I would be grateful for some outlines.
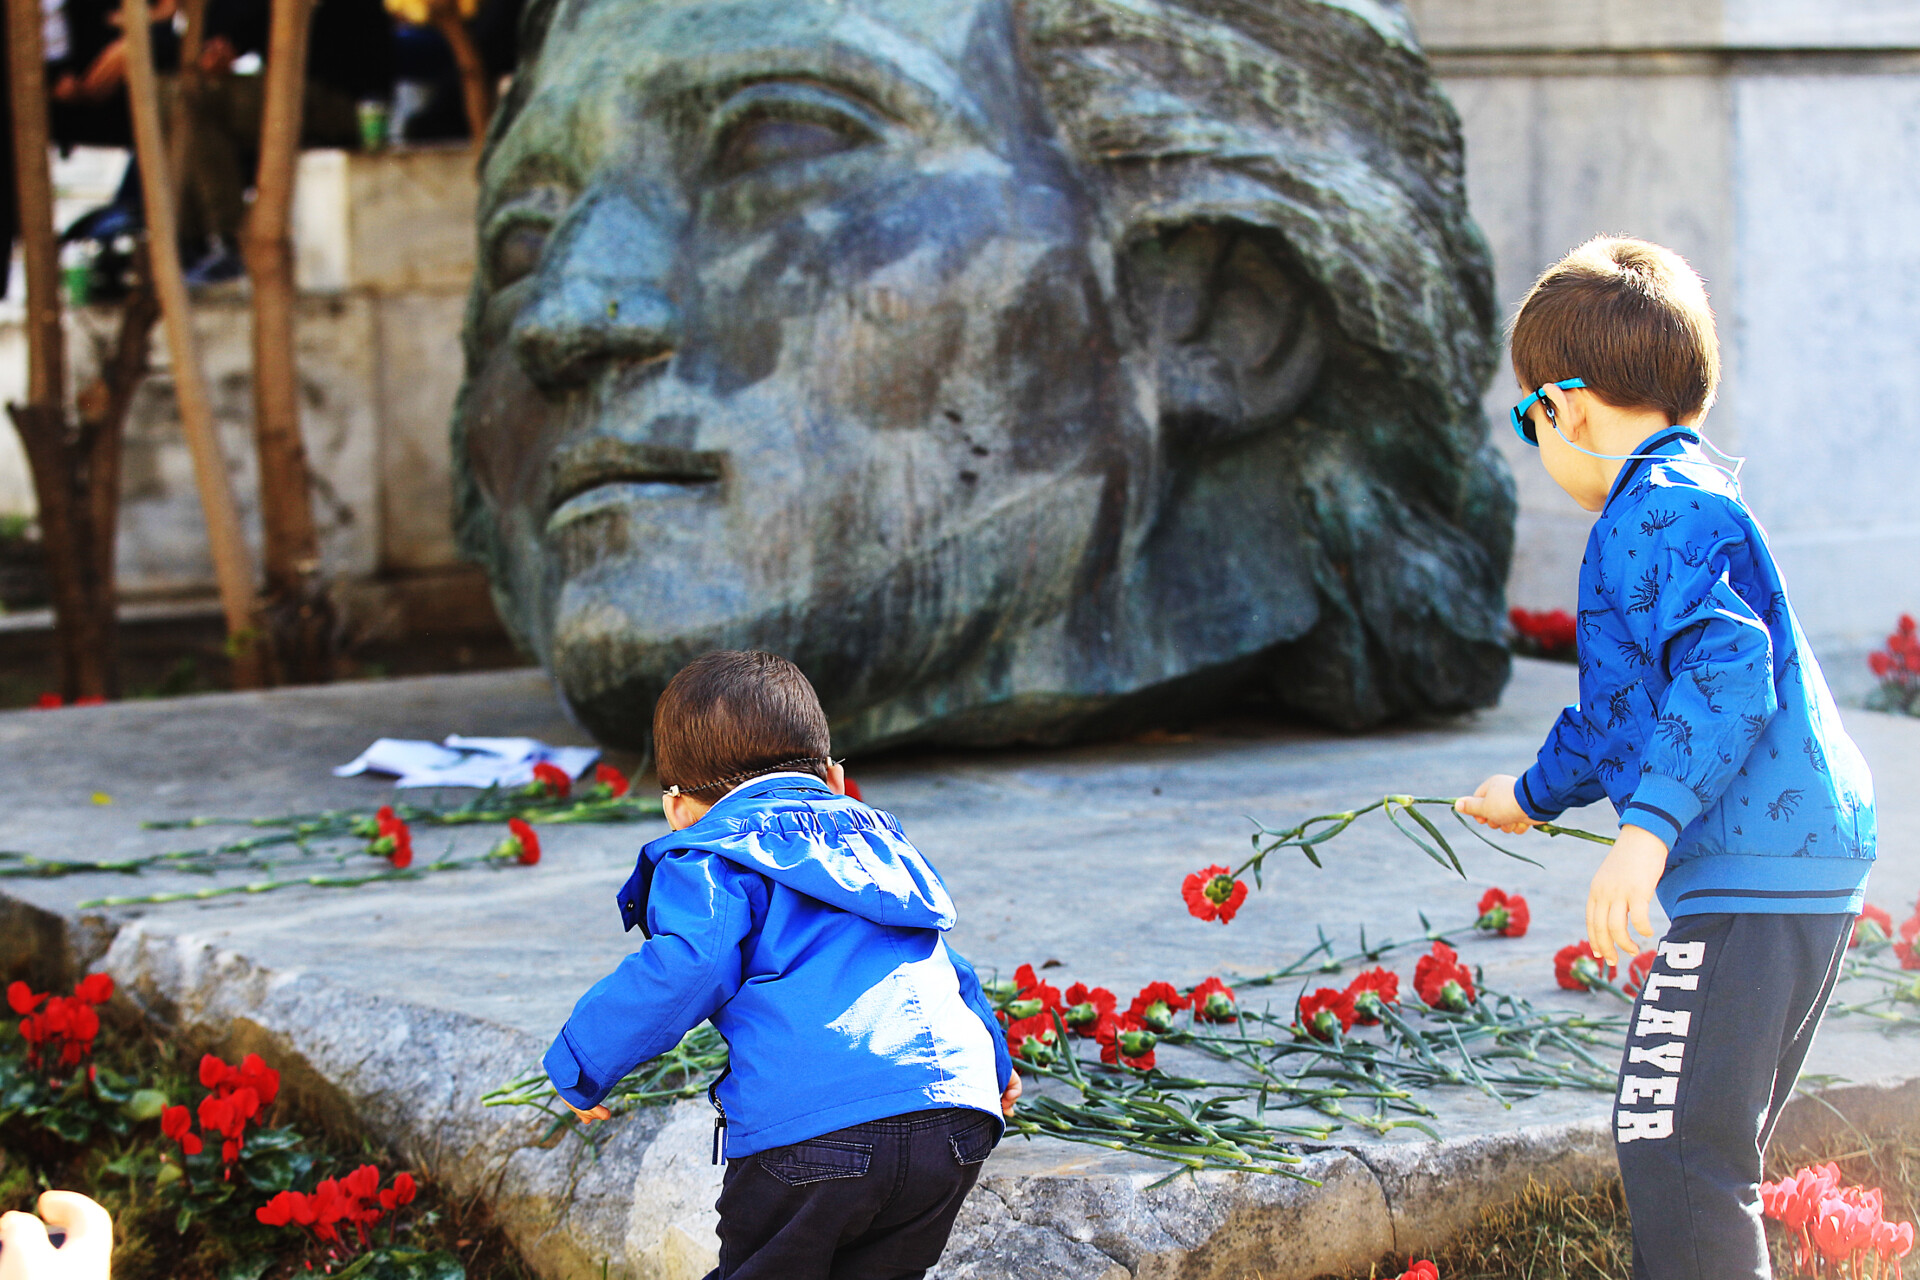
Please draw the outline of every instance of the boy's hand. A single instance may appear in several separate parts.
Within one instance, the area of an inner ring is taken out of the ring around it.
[[[1022,1085],[1021,1078],[1016,1071],[1011,1073],[1009,1082],[1000,1099],[1000,1105],[1004,1115],[1010,1117],[1014,1113],[1017,1101],[1022,1093]]]
[[[604,1104],[595,1106],[591,1110],[583,1111],[575,1107],[570,1103],[566,1103],[569,1109],[583,1126],[589,1125],[598,1120],[606,1120],[611,1118],[611,1112]]]
[[[1658,837],[1638,826],[1624,826],[1620,836],[1593,879],[1587,905],[1587,931],[1592,949],[1609,965],[1618,965],[1621,952],[1632,958],[1644,948],[1634,940],[1628,924],[1651,944],[1654,938],[1648,907],[1666,864],[1669,849]]]
[[[1520,834],[1537,825],[1517,803],[1514,793],[1516,778],[1510,775],[1493,775],[1483,782],[1472,796],[1462,797],[1456,801],[1455,808],[1457,812],[1474,818],[1481,823],[1509,834]]]

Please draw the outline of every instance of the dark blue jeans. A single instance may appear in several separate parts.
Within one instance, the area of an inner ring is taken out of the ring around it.
[[[959,1210],[1002,1131],[1000,1119],[978,1110],[952,1108],[901,1115],[844,1128],[795,1144],[729,1160],[719,1200],[720,1265],[706,1280],[916,1280],[938,1261]]]

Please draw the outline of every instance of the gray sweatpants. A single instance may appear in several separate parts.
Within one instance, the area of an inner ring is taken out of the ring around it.
[[[1797,1078],[1838,975],[1855,917],[1740,913],[1681,916],[1673,922],[1633,1011],[1613,1117],[1618,1156],[1633,1229],[1635,1280],[1766,1280],[1770,1271],[1758,1195],[1764,1151]]]

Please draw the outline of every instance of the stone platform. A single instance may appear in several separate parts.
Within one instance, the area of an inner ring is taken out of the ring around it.
[[[597,1161],[572,1140],[545,1150],[527,1113],[481,1108],[478,1096],[533,1064],[578,994],[638,941],[621,933],[612,896],[653,827],[547,827],[543,864],[338,891],[302,890],[165,907],[80,912],[73,904],[104,895],[179,887],[165,876],[0,881],[0,962],[52,978],[103,965],[150,1014],[209,1044],[267,1052],[300,1092],[350,1108],[369,1129],[457,1191],[483,1191],[542,1276],[698,1278],[712,1262],[711,1110],[696,1101],[619,1120]],[[1521,661],[1502,707],[1462,721],[1349,739],[1263,724],[1221,726],[1192,736],[1052,752],[912,756],[853,764],[869,801],[895,812],[944,874],[961,909],[954,944],[984,970],[1057,960],[1049,980],[1100,982],[1125,995],[1153,978],[1183,983],[1274,969],[1313,945],[1317,925],[1343,941],[1417,933],[1422,909],[1441,927],[1467,923],[1486,884],[1527,895],[1535,923],[1526,939],[1466,939],[1461,950],[1494,986],[1552,1005],[1604,1000],[1556,992],[1549,958],[1581,932],[1592,848],[1535,836],[1514,842],[1547,865],[1515,863],[1468,841],[1466,884],[1378,824],[1357,828],[1325,850],[1326,871],[1287,854],[1229,928],[1188,917],[1177,892],[1187,871],[1245,856],[1250,814],[1277,825],[1395,792],[1454,795],[1492,771],[1523,766],[1573,685],[1572,668]],[[1604,1094],[1552,1092],[1506,1109],[1463,1089],[1433,1094],[1443,1141],[1343,1133],[1304,1166],[1322,1186],[1256,1175],[1208,1174],[1149,1189],[1166,1166],[1069,1144],[1010,1139],[992,1157],[937,1274],[950,1280],[1262,1277],[1278,1280],[1365,1269],[1384,1253],[1428,1250],[1531,1179],[1587,1184],[1612,1170]],[[140,820],[212,813],[250,815],[377,804],[391,793],[377,781],[329,776],[377,735],[524,734],[574,742],[539,673],[512,671],[0,716],[0,847],[59,857],[99,857],[206,843],[190,833],[141,831]],[[1847,1018],[1825,1030],[1809,1066],[1825,1087],[1790,1119],[1787,1142],[1842,1121],[1868,1130],[1920,1120],[1915,1040]],[[1920,886],[1920,800],[1907,782],[1920,758],[1920,723],[1853,711],[1847,721],[1879,778],[1883,859],[1869,897],[1903,917]],[[1610,832],[1610,813],[1589,809],[1568,822]],[[468,831],[455,847],[476,852],[498,832]],[[422,858],[437,855],[446,834],[419,833]]]

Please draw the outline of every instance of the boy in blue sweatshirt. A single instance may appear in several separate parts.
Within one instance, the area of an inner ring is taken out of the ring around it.
[[[707,1280],[888,1280],[919,1277],[938,1260],[955,1219],[1020,1092],[1000,1026],[972,968],[941,937],[956,922],[953,903],[939,876],[891,816],[846,797],[843,768],[829,760],[828,723],[810,683],[794,664],[769,653],[714,652],[675,675],[656,705],[653,742],[670,833],[647,844],[617,901],[626,928],[642,927],[647,941],[581,998],[543,1061],[553,1085],[584,1123],[609,1117],[602,1100],[619,1079],[709,1019],[729,1045],[730,1067],[709,1093],[717,1110],[714,1158],[728,1157],[719,1208],[719,1266]]]
[[[1579,247],[1544,273],[1521,306],[1510,333],[1513,365],[1525,396],[1512,421],[1554,480],[1595,519],[1577,587],[1581,703],[1564,711],[1524,775],[1490,777],[1458,809],[1511,833],[1607,797],[1620,815],[1621,834],[1593,880],[1587,906],[1588,939],[1609,966],[1653,939],[1648,903],[1656,893],[1671,923],[1635,1006],[1613,1119],[1640,1280],[1769,1276],[1758,1194],[1764,1150],[1831,993],[1876,853],[1872,783],[1798,624],[1763,534],[1729,472],[1708,457],[1698,430],[1717,389],[1719,348],[1701,280],[1677,254],[1644,242],[1602,237]]]

